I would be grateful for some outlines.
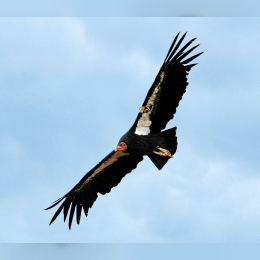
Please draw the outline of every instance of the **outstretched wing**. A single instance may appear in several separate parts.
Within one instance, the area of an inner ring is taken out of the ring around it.
[[[71,226],[75,210],[76,210],[76,216],[77,224],[81,223],[80,222],[82,207],[87,217],[89,208],[91,208],[96,199],[97,199],[98,193],[105,194],[110,192],[113,187],[117,186],[125,175],[130,172],[137,167],[137,164],[142,161],[143,157],[134,155],[120,151],[114,151],[109,154],[97,165],[84,176],[75,187],[72,188],[70,192],[54,202],[53,201],[53,205],[45,209],[47,210],[54,207],[58,204],[63,200],[64,200],[54,215],[50,223],[51,224],[63,210],[64,218],[64,223],[65,221],[70,207],[69,222],[69,229]]]
[[[169,50],[164,62],[149,91],[143,104],[139,109],[139,113],[135,122],[131,129],[133,131],[138,135],[147,135],[151,133],[155,134],[160,132],[173,117],[179,104],[179,102],[186,91],[186,87],[188,84],[187,79],[188,71],[197,64],[187,64],[203,53],[202,52],[191,57],[185,60],[186,56],[192,52],[199,44],[188,50],[186,50],[188,47],[196,38],[189,41],[185,46],[178,50],[186,34],[186,32],[177,43],[179,32],[173,42]]]

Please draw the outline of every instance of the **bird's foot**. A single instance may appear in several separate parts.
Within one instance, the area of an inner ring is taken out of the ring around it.
[[[159,151],[159,152],[154,151],[154,153],[159,155],[162,156],[166,156],[171,158],[172,157],[171,153],[167,150],[159,147],[157,145],[157,147]]]

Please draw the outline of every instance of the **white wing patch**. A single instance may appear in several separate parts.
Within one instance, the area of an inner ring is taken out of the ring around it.
[[[162,72],[160,75],[160,80],[149,99],[144,109],[141,117],[139,118],[136,129],[135,130],[135,134],[140,135],[148,135],[150,132],[150,126],[152,123],[152,121],[150,119],[150,114],[152,113],[154,106],[154,102],[158,93],[161,88],[161,84],[163,80],[165,73],[166,72]]]

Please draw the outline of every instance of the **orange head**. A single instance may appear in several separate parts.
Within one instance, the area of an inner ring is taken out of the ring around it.
[[[127,145],[123,142],[120,143],[116,146],[115,151],[126,151],[127,147]]]

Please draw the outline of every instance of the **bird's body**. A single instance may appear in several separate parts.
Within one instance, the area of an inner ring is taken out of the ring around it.
[[[99,193],[104,194],[110,192],[113,187],[117,186],[124,176],[136,168],[137,164],[143,160],[143,156],[148,156],[160,171],[166,163],[176,152],[177,146],[176,127],[163,131],[168,121],[172,119],[178,105],[182,97],[186,90],[188,73],[195,64],[187,64],[202,53],[193,56],[185,60],[184,59],[189,53],[195,49],[198,45],[185,52],[186,49],[195,39],[188,42],[185,46],[178,50],[186,34],[177,42],[178,34],[175,38],[170,48],[163,64],[142,105],[139,109],[138,115],[133,125],[126,134],[121,137],[115,149],[110,153],[99,163],[84,176],[69,192],[55,202],[48,209],[52,208],[64,200],[54,215],[50,223],[51,224],[63,210],[64,220],[65,221],[70,208],[69,219],[69,227],[70,229],[75,211],[76,215],[77,223],[80,223],[81,214],[82,208],[87,217],[88,211],[96,200]]]
[[[158,150],[157,148],[158,146],[167,149],[168,147],[166,140],[162,137],[158,135],[153,134],[142,136],[137,135],[132,132],[133,131],[129,131],[124,135],[123,135],[119,141],[119,145],[122,141],[123,142],[127,144],[127,152],[142,156],[152,154],[153,152]]]

